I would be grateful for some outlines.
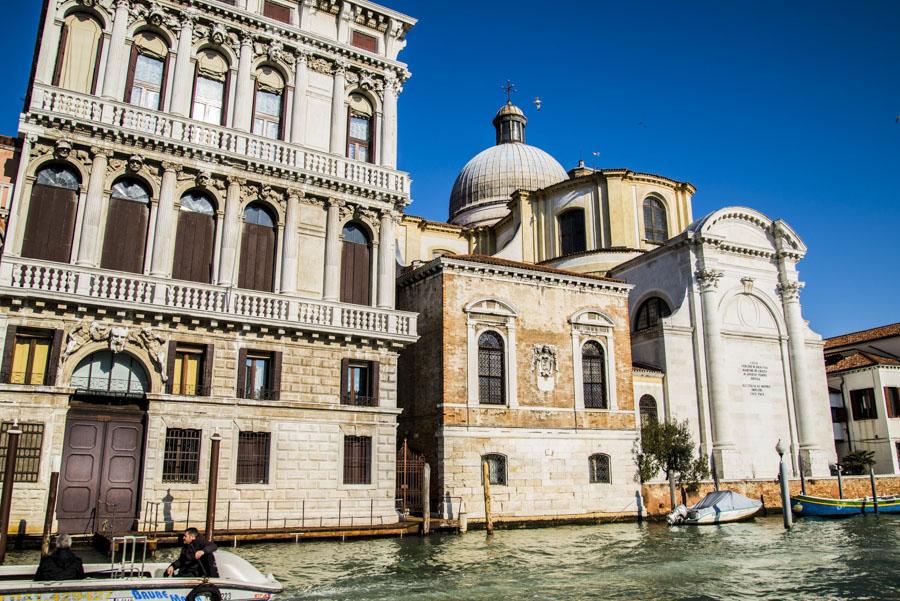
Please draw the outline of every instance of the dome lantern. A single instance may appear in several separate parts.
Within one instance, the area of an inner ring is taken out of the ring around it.
[[[525,128],[527,123],[527,119],[522,111],[509,100],[498,112],[493,121],[493,124],[496,130],[496,145],[508,143],[525,143]]]

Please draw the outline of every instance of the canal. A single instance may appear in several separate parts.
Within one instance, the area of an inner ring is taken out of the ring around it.
[[[465,534],[342,542],[317,542],[246,545],[235,550],[265,572],[272,572],[287,586],[282,599],[374,600],[629,599],[900,599],[900,519],[896,516],[861,516],[837,521],[800,520],[792,531],[784,532],[780,518],[764,518],[751,522],[719,526],[671,528],[663,524],[613,524],[498,531],[489,540],[481,530]],[[12,553],[13,562],[35,561],[35,553]]]

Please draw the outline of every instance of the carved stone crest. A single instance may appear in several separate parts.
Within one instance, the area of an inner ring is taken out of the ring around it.
[[[555,377],[559,374],[558,363],[558,353],[556,347],[552,345],[542,344],[533,345],[533,350],[532,367],[536,374],[538,387],[543,392],[547,392],[552,391],[555,386]]]
[[[155,368],[160,375],[163,382],[167,382],[167,376],[165,372],[166,358],[164,339],[148,327],[136,331],[124,326],[116,326],[105,324],[89,319],[85,319],[69,330],[66,335],[65,346],[61,362],[65,362],[82,347],[91,342],[100,342],[107,341],[109,350],[114,353],[124,352],[129,343],[145,350],[148,354]]]

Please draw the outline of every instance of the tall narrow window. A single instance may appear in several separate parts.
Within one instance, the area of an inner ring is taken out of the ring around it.
[[[584,209],[572,209],[562,213],[559,217],[561,255],[566,255],[586,251],[585,223]]]
[[[505,386],[504,345],[503,340],[498,333],[491,331],[486,331],[479,336],[478,343],[479,399],[481,404],[494,405],[505,405]]]
[[[77,207],[77,197],[80,186],[80,179],[76,171],[70,167],[62,165],[51,165],[38,171],[30,196],[28,212],[21,252],[23,257],[60,262],[70,262]]]
[[[656,399],[650,395],[643,395],[640,399],[639,404],[639,408],[642,424],[654,423],[658,422],[658,408]]]
[[[253,114],[253,133],[265,137],[273,139],[279,139],[283,137],[283,119],[285,92],[285,83],[281,75],[273,68],[265,66],[257,70],[256,81],[256,89]]]
[[[166,434],[163,464],[162,482],[185,483],[197,483],[199,479],[199,469],[201,438],[201,429],[168,428]]]
[[[350,98],[348,134],[348,145],[347,156],[352,159],[367,162],[374,162],[373,141],[373,121],[374,111],[370,102],[360,94],[352,94]]]
[[[270,292],[274,290],[274,271],[276,259],[276,219],[272,212],[265,206],[260,203],[252,203],[245,209],[244,213],[238,286],[242,288]]]
[[[121,179],[112,186],[101,260],[101,268],[132,273],[141,273],[143,269],[149,217],[150,192],[142,183],[132,179]]]
[[[600,344],[594,341],[587,341],[582,348],[582,365],[584,400],[585,408],[604,409],[608,408],[605,379],[605,360],[604,351]]]
[[[229,82],[229,67],[224,55],[212,50],[204,50],[199,52],[197,60],[192,113],[193,119],[216,125],[225,125],[225,113],[227,106],[227,94]]]
[[[62,28],[60,42],[53,79],[53,84],[65,89],[85,94],[95,93],[102,45],[102,26],[92,17],[83,13],[75,13],[66,17]]]
[[[366,485],[371,484],[372,438],[364,436],[344,436],[344,458],[343,481],[344,485]]]
[[[589,456],[589,479],[590,483],[611,483],[610,468],[610,459],[609,455],[600,453]]]
[[[204,395],[203,379],[206,347],[176,346],[172,378],[172,394],[188,396],[200,396]]]
[[[877,419],[877,412],[875,402],[874,388],[850,390],[851,405],[853,420],[858,421]]]
[[[53,339],[49,333],[26,333],[17,331],[14,337],[14,345],[11,372],[7,381],[13,384],[42,385],[47,384],[47,377]]]
[[[363,305],[371,304],[370,284],[371,268],[371,247],[370,240],[366,232],[356,223],[351,222],[345,225],[342,232],[343,240],[341,262],[341,302]]]
[[[131,56],[127,78],[125,95],[126,101],[134,105],[153,110],[161,110],[164,98],[167,72],[168,47],[163,39],[158,35],[148,32],[138,32],[134,37]]]
[[[492,485],[499,485],[503,486],[507,485],[507,457],[501,454],[493,453],[482,456],[482,462],[488,462],[489,483]],[[479,471],[483,474],[481,467]]]
[[[19,429],[22,433],[19,438],[14,475],[14,482],[25,482],[34,483],[38,481],[41,455],[44,432],[44,423],[19,423]],[[13,422],[6,422],[0,424],[0,482],[3,481],[5,470],[8,441],[7,433],[13,426]]]
[[[344,359],[342,363],[341,394],[341,403],[346,405],[363,406],[378,406],[379,384],[379,362]]]
[[[653,197],[649,197],[644,200],[643,207],[645,239],[651,242],[662,243],[669,239],[666,213],[664,205],[659,199]]]
[[[267,432],[240,432],[238,442],[236,484],[269,484],[269,466],[271,433]]]
[[[643,302],[638,309],[635,321],[634,332],[650,329],[658,325],[662,319],[671,315],[671,310],[666,302],[658,297],[651,297]]]
[[[216,220],[216,212],[212,201],[204,194],[197,192],[189,192],[181,197],[173,264],[173,278],[203,283],[210,283],[212,277]]]
[[[270,353],[250,352],[247,356],[244,363],[243,398],[250,399],[265,399],[269,397],[270,386],[271,364],[272,359]]]
[[[900,418],[900,387],[884,387],[884,392],[887,411],[887,417],[892,418]]]

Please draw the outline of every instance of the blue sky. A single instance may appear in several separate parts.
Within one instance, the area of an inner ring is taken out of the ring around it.
[[[694,199],[694,218],[725,205],[743,204],[790,223],[811,249],[800,267],[805,317],[824,336],[900,321],[900,285],[897,244],[900,227],[900,87],[900,4],[894,1],[614,2],[606,0],[575,1],[560,5],[534,0],[510,2],[433,2],[394,0],[387,4],[419,19],[401,56],[413,73],[400,100],[400,166],[414,177],[412,213],[439,220],[447,218],[447,201],[455,175],[470,157],[494,142],[490,120],[505,98],[499,86],[508,78],[520,89],[515,99],[529,114],[528,142],[547,150],[569,169],[583,156],[589,166],[624,167],[689,181],[699,189]],[[40,2],[28,0],[4,5],[7,27],[1,43],[7,92],[0,99],[0,133],[14,135],[27,82]],[[539,114],[531,102],[536,95],[544,101]]]

